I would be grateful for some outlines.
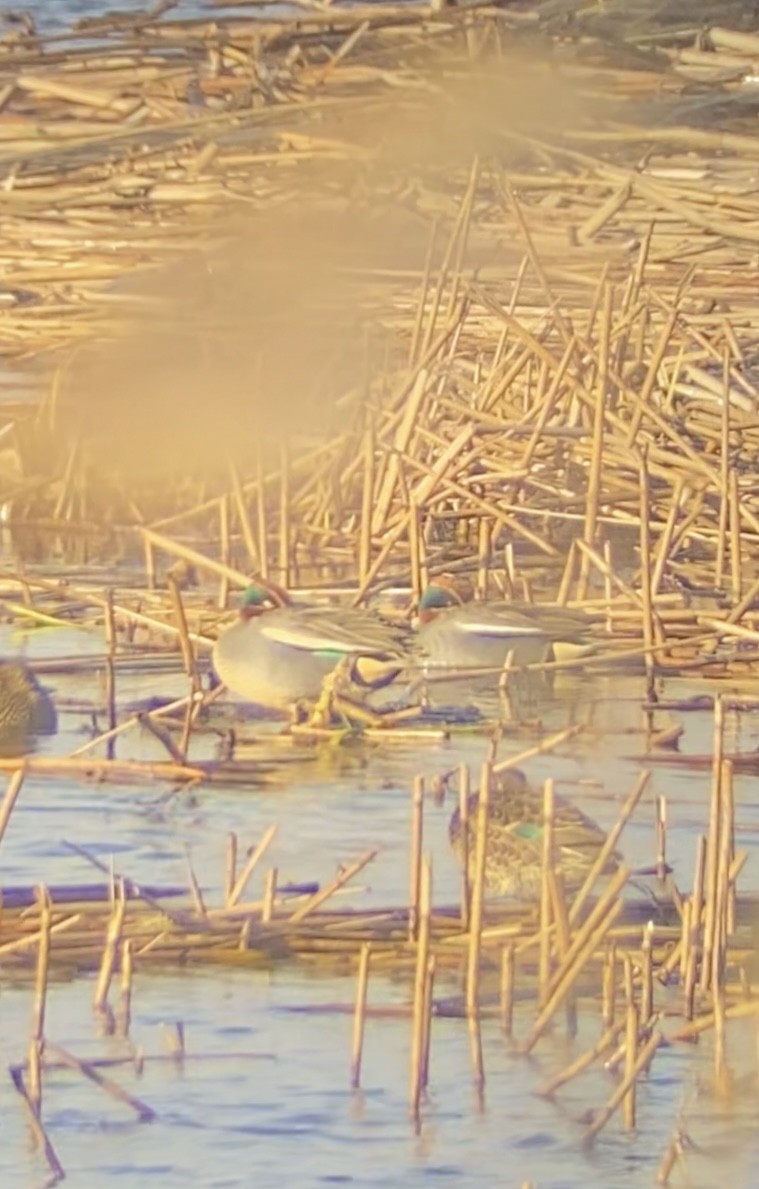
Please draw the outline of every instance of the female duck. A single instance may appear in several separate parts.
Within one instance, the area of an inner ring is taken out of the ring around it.
[[[486,846],[485,887],[490,892],[525,899],[539,899],[542,879],[543,819],[543,793],[529,785],[523,773],[517,769],[512,769],[493,778],[488,805]],[[554,837],[556,861],[560,864],[567,889],[580,887],[606,840],[606,834],[597,824],[564,798],[557,795],[554,799]],[[459,861],[464,860],[463,832],[460,811],[457,807],[449,821],[449,839]],[[468,801],[467,850],[470,869],[474,855],[478,796],[474,793]],[[602,874],[611,874],[618,868],[622,856],[613,851],[603,867]]]
[[[455,582],[441,577],[429,585],[420,599],[416,652],[428,668],[501,668],[512,649],[517,665],[545,659],[553,644],[559,642],[586,643],[590,625],[584,614],[563,608],[504,601],[467,602]]]
[[[316,701],[323,691],[325,681],[343,665],[350,680],[364,689],[376,689],[388,684],[400,673],[404,664],[404,634],[364,610],[339,607],[294,606],[283,590],[268,582],[253,584],[245,590],[237,621],[221,633],[213,649],[213,665],[220,679],[236,694],[260,705],[278,709],[290,709],[301,701]]]
[[[57,718],[53,703],[47,691],[41,686],[33,672],[21,660],[0,661],[0,741],[31,734],[56,732]]]

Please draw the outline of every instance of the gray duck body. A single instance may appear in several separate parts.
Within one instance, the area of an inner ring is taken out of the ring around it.
[[[314,701],[320,696],[325,681],[343,660],[351,662],[353,675],[362,686],[371,688],[374,672],[383,672],[383,683],[402,669],[405,657],[404,634],[368,612],[352,608],[286,606],[242,616],[220,634],[213,651],[213,663],[217,674],[232,692],[259,705],[284,710],[303,700]],[[378,669],[371,671],[371,661]]]
[[[489,602],[475,602],[443,607],[422,621],[417,630],[414,653],[419,663],[429,668],[501,668],[510,654],[513,650],[516,665],[545,660],[555,642],[568,642],[580,644],[587,642],[589,622],[583,614],[564,609],[500,601]]]

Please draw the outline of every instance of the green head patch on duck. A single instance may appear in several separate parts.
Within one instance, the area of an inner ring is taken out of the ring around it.
[[[244,619],[268,609],[287,607],[291,606],[291,601],[285,590],[268,580],[259,579],[251,582],[243,591],[240,606],[240,612]]]
[[[442,587],[432,585],[427,587],[421,596],[419,603],[419,611],[421,612],[444,609],[451,606],[460,605],[460,601],[456,598],[455,594],[451,591]]]
[[[470,591],[462,592],[455,580],[442,577],[431,582],[422,593],[418,605],[419,621],[425,623],[432,619],[441,611],[463,606],[471,595]]]
[[[271,595],[262,587],[256,584],[250,584],[243,592],[241,602],[242,607],[253,607],[262,608],[268,603],[274,603]]]

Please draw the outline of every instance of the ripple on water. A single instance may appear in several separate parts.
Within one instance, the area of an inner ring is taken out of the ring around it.
[[[756,1166],[757,1144],[750,1107],[741,1099],[731,1115],[712,1111],[699,1095],[699,1076],[709,1070],[709,1048],[662,1050],[638,1094],[639,1132],[626,1138],[615,1118],[589,1153],[580,1150],[578,1117],[607,1100],[614,1083],[603,1071],[590,1071],[562,1090],[553,1104],[535,1095],[542,1083],[596,1038],[595,1013],[580,1010],[581,1035],[572,1043],[558,1033],[545,1038],[529,1062],[509,1050],[493,1021],[484,1024],[486,1083],[483,1107],[472,1085],[468,1035],[462,1020],[434,1018],[430,1088],[419,1136],[408,1121],[409,1020],[372,1017],[367,1020],[361,1093],[348,1091],[352,1016],[318,1009],[327,1004],[353,1004],[354,978],[319,977],[299,966],[266,971],[138,972],[133,1001],[133,1041],[149,1054],[166,1053],[167,1028],[183,1021],[188,1053],[186,1064],[148,1063],[141,1078],[126,1065],[110,1071],[115,1080],[158,1112],[149,1126],[72,1072],[56,1073],[45,1086],[44,1115],[72,1185],[99,1187],[112,1180],[127,1189],[145,1184],[243,1186],[350,1184],[364,1189],[424,1186],[439,1180],[476,1187],[533,1181],[543,1189],[620,1189],[649,1184],[681,1111],[696,1140],[721,1151],[718,1170],[735,1188],[755,1183],[741,1174]],[[349,902],[357,906],[403,904],[406,896],[410,781],[416,772],[437,775],[467,761],[477,770],[487,745],[483,739],[464,736],[439,744],[369,750],[359,756],[305,750],[303,763],[289,766],[281,787],[263,791],[217,786],[171,797],[160,786],[97,786],[60,779],[28,778],[2,845],[3,879],[7,884],[102,882],[103,875],[64,847],[68,838],[117,871],[146,882],[184,883],[186,847],[210,904],[219,902],[228,833],[234,829],[245,848],[274,821],[279,828],[266,862],[279,868],[280,880],[330,879],[339,864],[374,846],[380,850]],[[639,773],[641,682],[626,676],[558,687],[532,710],[552,730],[579,714],[588,715],[593,729],[557,757],[539,757],[526,766],[534,782],[554,774],[559,789],[607,827]],[[666,791],[669,804],[669,856],[683,885],[689,884],[696,839],[707,817],[709,773],[655,767],[639,813],[624,835],[623,850],[633,866],[652,860],[654,795]],[[101,1037],[91,1011],[92,979],[51,985],[47,1015],[47,1035],[84,1058],[124,1052],[119,1040]],[[0,1150],[2,1187],[39,1183],[42,1166],[28,1144],[24,1116],[10,1083],[0,1082],[3,1140]],[[433,855],[435,902],[456,901],[460,877],[446,842],[450,805],[425,809],[425,848]],[[23,1057],[32,1009],[31,989],[0,987],[0,1053],[6,1065]],[[752,777],[737,777],[738,845],[755,848],[759,822]],[[64,754],[83,743],[82,718],[63,709],[59,735],[40,741],[41,754]],[[98,676],[56,676],[50,680],[60,697],[102,700]],[[74,653],[79,634],[59,632],[28,638],[29,654]],[[701,751],[710,737],[710,715],[684,715],[683,751]],[[376,975],[370,981],[370,1004],[406,1003],[408,986]],[[126,674],[118,678],[123,701],[160,691],[161,675]],[[123,742],[121,755],[161,756],[158,741],[140,733]],[[696,1189],[714,1184],[715,1164],[699,1154],[689,1169]],[[746,715],[741,724],[740,747],[757,746],[759,725]],[[439,979],[436,993],[443,998],[460,989],[454,979]],[[532,1014],[519,1006],[516,1032],[526,1034]],[[275,736],[277,725],[251,723],[247,732]],[[691,692],[684,682],[668,682],[668,692],[681,696]],[[504,739],[502,753],[518,751],[527,741]],[[749,863],[743,886],[756,889],[757,872]],[[730,1058],[749,1062],[750,1040]],[[211,754],[213,743],[200,741],[198,755]]]
[[[23,10],[34,15],[40,32],[53,33],[69,29],[74,21],[87,17],[94,17],[110,11],[129,12],[144,11],[152,6],[144,0],[120,0],[116,3],[111,3],[106,0],[24,0]],[[182,0],[181,9],[181,16],[186,18],[195,15],[202,15],[204,8],[207,16],[209,7],[205,0]]]

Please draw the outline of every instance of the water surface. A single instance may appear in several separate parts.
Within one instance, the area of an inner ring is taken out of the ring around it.
[[[99,0],[25,0],[24,5],[3,7],[2,11],[28,12],[34,16],[39,32],[46,34],[66,32],[75,22],[114,13],[129,14],[149,12],[154,5],[150,0],[113,0],[112,4]],[[253,15],[268,6],[260,5],[236,6],[231,3],[222,7],[212,5],[206,0],[179,0],[178,4],[161,18],[164,22],[191,19],[200,16],[210,19],[233,16]]]
[[[141,1079],[123,1068],[112,1075],[158,1112],[157,1121],[144,1125],[72,1072],[51,1075],[43,1105],[50,1136],[74,1185],[139,1184],[420,1186],[429,1184],[581,1186],[597,1189],[650,1184],[672,1130],[682,1123],[705,1152],[690,1156],[691,1184],[709,1187],[731,1152],[733,1185],[751,1185],[757,1157],[752,1099],[739,1095],[732,1112],[714,1106],[709,1088],[711,1046],[661,1051],[639,1095],[639,1131],[627,1138],[615,1118],[589,1154],[580,1149],[581,1114],[604,1103],[615,1083],[601,1072],[591,1072],[561,1092],[554,1104],[534,1096],[544,1079],[596,1040],[598,1023],[595,1005],[580,1006],[580,1035],[572,1042],[558,1029],[526,1060],[514,1052],[493,1020],[485,1024],[486,1085],[483,1105],[473,1090],[466,1026],[459,1020],[437,1019],[434,1026],[430,1093],[419,1135],[410,1124],[407,1107],[409,1020],[372,1018],[368,1021],[362,1094],[349,1092],[350,1014],[302,1010],[353,1002],[354,980],[287,964],[272,971],[137,972],[132,1039],[148,1054],[166,1052],[165,1027],[182,1020],[191,1057],[182,1068],[170,1063],[148,1064]],[[360,907],[405,904],[411,780],[419,771],[433,778],[467,761],[476,772],[485,754],[487,738],[468,735],[423,744],[306,748],[278,739],[280,724],[252,720],[242,730],[290,761],[267,789],[215,786],[183,793],[156,786],[90,785],[56,777],[27,779],[0,852],[5,884],[99,882],[103,877],[64,847],[69,838],[132,879],[183,884],[188,849],[209,904],[220,903],[227,834],[236,830],[242,848],[256,841],[272,821],[279,829],[264,866],[277,865],[280,879],[329,881],[339,865],[376,846],[380,853],[344,902]],[[640,677],[563,678],[522,707],[523,713],[553,731],[580,717],[591,727],[552,757],[540,757],[524,765],[533,781],[554,774],[558,789],[608,827],[640,771],[644,743]],[[654,852],[654,796],[666,792],[669,808],[669,856],[682,887],[690,882],[695,842],[707,819],[709,773],[654,766],[651,783],[623,839],[624,856],[633,864],[650,863]],[[124,1042],[103,1036],[91,1010],[92,981],[52,984],[46,1034],[83,1058],[123,1053]],[[31,1150],[21,1104],[8,1081],[0,1092],[4,1122],[0,1169],[4,1186],[41,1183],[41,1159]],[[61,707],[59,735],[39,741],[40,754],[63,754],[86,741],[88,718],[65,709],[68,702],[102,704],[102,675],[49,675]],[[0,647],[37,659],[103,650],[101,634],[56,629],[21,633],[5,629]],[[435,904],[456,902],[460,878],[446,841],[451,800],[425,809],[425,848],[433,856]],[[23,1058],[32,1006],[31,988],[3,985],[0,1018],[0,1054],[6,1065]],[[182,695],[186,679],[178,673],[119,674],[119,703],[158,694]],[[738,846],[755,851],[759,819],[752,777],[737,777]],[[749,1026],[729,1029],[730,1056],[740,1072],[753,1075],[756,1049]],[[705,752],[711,747],[711,714],[680,715],[686,728],[682,751]],[[407,984],[376,975],[370,985],[370,1003],[408,1003]],[[755,717],[728,718],[728,747],[754,748],[758,743]],[[156,739],[139,732],[119,743],[118,755],[163,758]],[[501,741],[502,757],[528,747],[534,736],[527,729]],[[202,735],[189,759],[213,755],[218,739]],[[517,1034],[527,1034],[535,1009],[526,1004],[517,1011]],[[687,682],[672,680],[661,689],[666,697],[694,692]],[[753,853],[743,880],[744,890],[758,887]],[[461,989],[451,976],[436,986],[439,997]],[[259,895],[262,874],[249,889]]]

